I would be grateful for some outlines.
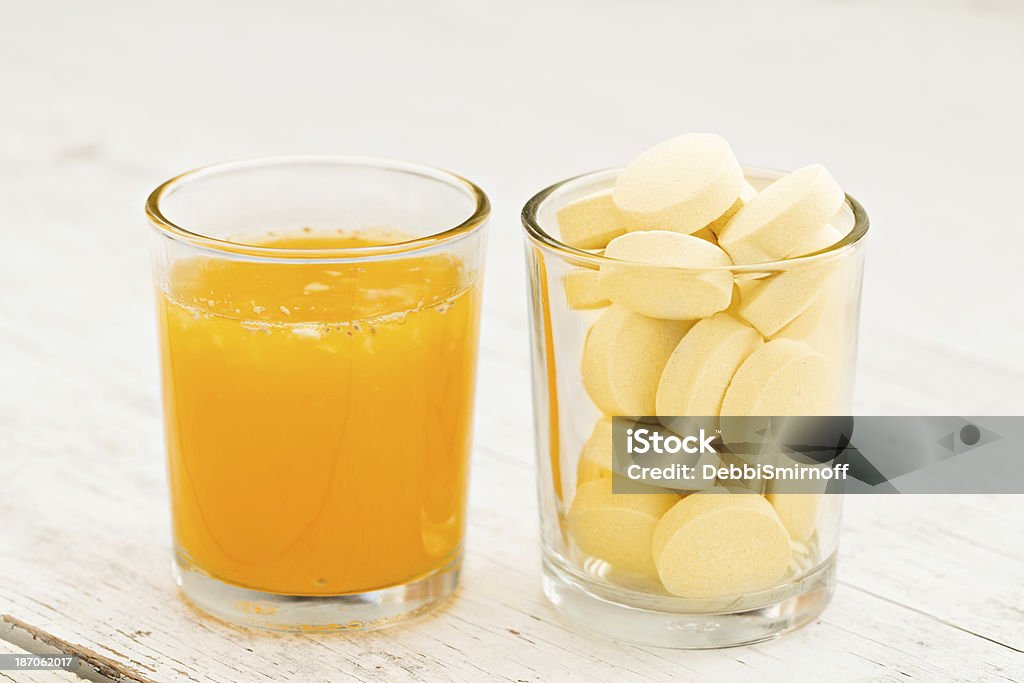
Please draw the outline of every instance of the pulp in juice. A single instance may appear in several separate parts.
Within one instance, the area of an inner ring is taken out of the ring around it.
[[[195,256],[175,261],[158,292],[166,433],[175,540],[179,557],[214,578],[249,589],[294,595],[334,595],[379,589],[421,578],[453,561],[461,552],[468,476],[480,292],[479,278],[450,253],[335,263],[228,259],[222,256]],[[371,246],[409,238],[386,231],[324,233],[305,229],[245,241],[289,250]]]

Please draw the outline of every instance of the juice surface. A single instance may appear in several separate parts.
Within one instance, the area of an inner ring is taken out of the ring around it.
[[[251,262],[200,256],[175,261],[158,296],[171,497],[177,550],[190,563],[218,579],[249,589],[297,595],[327,595],[366,591],[411,581],[446,564],[460,553],[464,524],[479,312],[479,283],[455,256],[435,255],[341,264]],[[315,233],[307,229],[245,241],[283,248],[351,247],[395,242],[395,233]]]

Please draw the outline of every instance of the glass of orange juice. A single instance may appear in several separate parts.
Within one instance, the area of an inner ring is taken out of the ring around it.
[[[487,197],[476,185],[454,174],[410,163],[342,157],[286,157],[227,163],[188,172],[160,185],[147,200],[155,271],[176,579],[186,598],[206,612],[233,623],[280,630],[374,629],[425,612],[451,595],[457,583],[463,548],[476,367]]]

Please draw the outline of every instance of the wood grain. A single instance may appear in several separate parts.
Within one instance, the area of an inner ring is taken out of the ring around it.
[[[0,646],[58,649],[83,656],[105,678],[124,681],[539,681],[1024,679],[1024,500],[1015,496],[861,497],[848,502],[835,601],[817,623],[775,642],[731,650],[687,653],[622,645],[564,624],[540,594],[524,282],[517,212],[529,194],[561,177],[622,162],[647,145],[685,130],[715,130],[729,138],[743,161],[788,168],[820,160],[867,206],[874,223],[865,289],[857,410],[867,414],[1019,414],[1024,408],[1024,362],[1019,350],[1024,318],[1019,205],[1024,97],[1012,83],[1024,62],[1024,13],[1016,4],[781,2],[720,7],[574,0],[487,10],[470,1],[398,5],[311,2],[288,12],[251,4],[181,2],[170,11],[127,4],[0,4],[0,541]],[[171,579],[166,486],[161,448],[154,327],[142,202],[150,187],[186,168],[221,159],[291,151],[351,152],[424,160],[465,173],[491,191],[494,207],[482,346],[467,563],[458,595],[438,613],[394,630],[369,634],[297,637],[248,632],[200,616],[179,599]]]

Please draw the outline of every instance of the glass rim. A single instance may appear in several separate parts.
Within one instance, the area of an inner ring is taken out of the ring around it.
[[[849,194],[845,194],[845,203],[853,213],[854,227],[839,241],[823,249],[798,256],[750,264],[734,264],[693,268],[670,265],[645,263],[623,259],[616,259],[594,251],[572,247],[551,235],[541,227],[537,217],[539,209],[552,194],[568,184],[585,179],[621,173],[625,167],[613,167],[588,172],[559,181],[543,189],[528,200],[521,211],[521,220],[526,233],[533,243],[550,250],[569,260],[599,267],[603,264],[621,264],[640,265],[646,267],[691,272],[725,271],[730,272],[757,272],[789,269],[793,266],[807,264],[851,251],[863,241],[869,229],[869,219],[862,205]],[[742,166],[744,177],[755,176],[778,178],[788,172],[772,168],[752,166]]]
[[[452,242],[475,233],[489,218],[491,209],[490,200],[484,191],[470,180],[440,168],[418,163],[385,158],[345,155],[279,155],[247,158],[201,166],[181,173],[158,185],[148,196],[145,203],[145,213],[152,227],[171,239],[211,251],[271,260],[305,260],[312,259],[339,262],[405,254]],[[172,193],[192,183],[240,171],[294,165],[343,166],[379,170],[412,175],[445,183],[466,193],[473,203],[473,212],[457,225],[411,239],[370,246],[319,248],[272,247],[249,244],[213,237],[175,223],[162,213],[161,202]]]

